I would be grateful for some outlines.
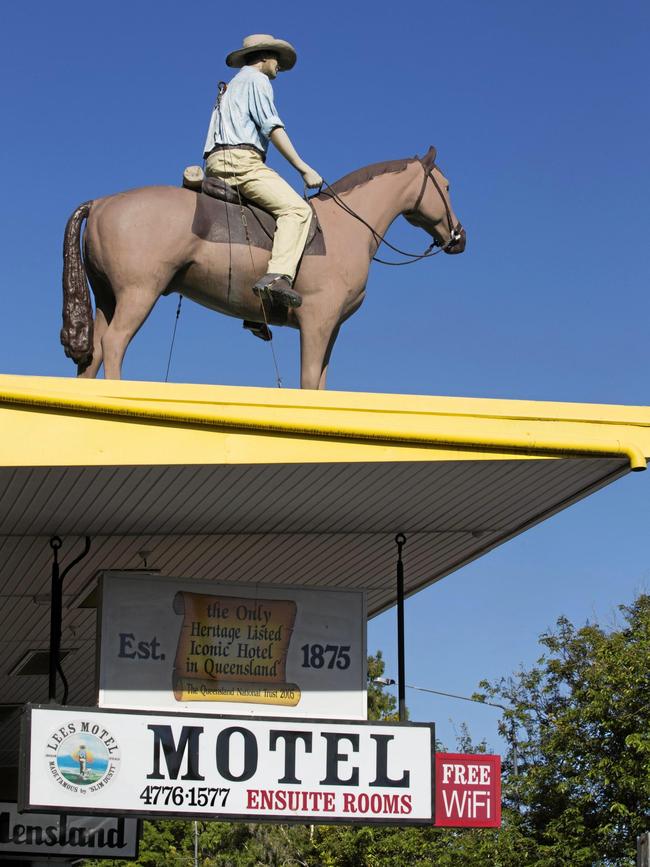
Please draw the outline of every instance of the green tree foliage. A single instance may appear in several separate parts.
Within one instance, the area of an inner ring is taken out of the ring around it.
[[[530,841],[535,853],[527,863],[541,867],[570,864],[574,867],[601,865],[634,865],[636,836],[650,827],[650,596],[641,594],[631,606],[620,606],[620,622],[610,630],[590,623],[578,629],[565,618],[558,619],[556,629],[539,639],[546,652],[534,667],[494,684],[480,684],[490,697],[498,696],[512,707],[502,724],[502,733],[512,741],[513,721],[517,730],[518,776],[514,776],[510,760],[506,768],[505,804],[517,817],[517,830]]]
[[[620,607],[620,623],[608,629],[590,623],[578,629],[565,618],[559,618],[555,629],[539,638],[544,653],[533,667],[493,684],[482,682],[480,698],[499,701],[509,708],[502,717],[501,732],[512,747],[503,761],[503,826],[499,829],[447,829],[377,826],[329,826],[250,824],[199,822],[199,863],[204,867],[289,867],[296,864],[305,867],[479,867],[634,867],[636,835],[650,828],[650,596],[642,595],[632,605]],[[138,863],[144,867],[177,867],[193,865],[193,823],[173,820],[147,823]],[[384,674],[384,662],[379,652],[369,658],[368,712],[371,719],[396,720],[396,698],[372,681]],[[473,744],[468,732],[463,728],[456,749],[465,752],[485,752],[486,744]],[[101,866],[126,862],[86,862]]]
[[[367,713],[369,720],[398,721],[397,699],[381,685],[376,683],[376,679],[381,678],[385,672],[385,663],[380,649],[374,656],[369,656],[367,660],[367,671],[368,683],[367,687],[368,707]]]

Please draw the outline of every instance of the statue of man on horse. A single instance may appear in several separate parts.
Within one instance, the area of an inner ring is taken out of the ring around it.
[[[62,345],[82,377],[96,377],[103,364],[105,377],[119,379],[126,349],[160,296],[176,292],[204,306],[239,319],[258,336],[270,340],[269,323],[299,329],[301,346],[301,388],[325,388],[328,363],[341,326],[362,304],[371,264],[382,242],[406,260],[387,264],[408,264],[441,253],[456,254],[464,251],[467,237],[451,206],[448,181],[436,163],[436,150],[432,146],[424,156],[377,163],[355,170],[330,186],[298,156],[275,109],[271,81],[280,69],[292,69],[297,56],[291,44],[268,35],[247,36],[241,49],[228,54],[227,64],[241,71],[220,90],[205,144],[206,174],[198,188],[153,186],[132,190],[79,204],[67,222],[64,238]],[[386,240],[385,233],[398,214],[427,232],[433,240],[423,254],[405,253]],[[270,140],[301,174],[306,187],[322,187],[307,203],[263,161]]]
[[[312,209],[281,176],[265,165],[269,140],[301,175],[306,188],[322,187],[322,177],[302,160],[296,151],[275,108],[271,82],[279,72],[293,69],[297,59],[296,51],[289,42],[259,33],[244,38],[242,48],[227,54],[226,65],[241,69],[228,85],[222,84],[212,114],[204,148],[207,175],[221,179],[236,190],[238,194],[272,214],[277,222],[271,255],[266,274],[255,283],[252,291],[259,296],[268,295],[272,301],[286,307],[299,307],[303,300],[292,284],[306,243],[313,214]]]

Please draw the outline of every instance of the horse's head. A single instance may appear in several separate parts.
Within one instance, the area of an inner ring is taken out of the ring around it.
[[[466,245],[466,232],[456,217],[451,204],[449,193],[449,182],[435,163],[436,149],[431,146],[425,156],[419,159],[424,172],[421,187],[413,208],[403,214],[409,223],[425,229],[433,238],[436,245],[441,247],[445,253],[453,254],[462,253]]]

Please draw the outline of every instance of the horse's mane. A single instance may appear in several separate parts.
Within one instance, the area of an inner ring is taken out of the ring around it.
[[[332,191],[339,195],[368,182],[374,178],[389,173],[398,173],[404,171],[413,162],[419,157],[412,157],[403,159],[380,162],[372,164],[358,169],[346,175],[338,180],[324,191],[322,195],[327,196],[328,191]]]

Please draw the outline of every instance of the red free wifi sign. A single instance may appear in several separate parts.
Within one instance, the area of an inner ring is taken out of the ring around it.
[[[476,755],[441,753],[435,753],[435,818],[434,825],[441,827],[501,827],[501,756],[481,754]]]

